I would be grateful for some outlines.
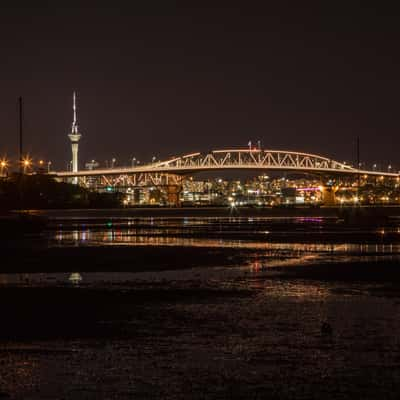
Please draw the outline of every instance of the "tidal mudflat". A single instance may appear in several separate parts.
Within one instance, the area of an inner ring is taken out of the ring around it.
[[[386,225],[358,228],[339,225],[333,220],[210,219],[145,219],[136,220],[51,220],[47,231],[42,235],[3,243],[3,261],[0,268],[0,398],[36,399],[119,399],[130,398],[153,399],[312,398],[397,398],[400,391],[400,291],[399,254],[400,237],[396,220]],[[349,230],[362,232],[362,236],[348,235]]]

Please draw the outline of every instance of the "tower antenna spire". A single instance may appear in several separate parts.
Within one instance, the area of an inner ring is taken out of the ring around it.
[[[76,98],[76,93],[74,90],[73,95],[73,119],[72,128],[72,132],[76,134],[78,133],[77,115]]]

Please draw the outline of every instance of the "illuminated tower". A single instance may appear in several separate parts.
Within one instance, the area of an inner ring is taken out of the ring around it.
[[[71,142],[72,154],[72,171],[74,172],[78,172],[78,143],[81,137],[81,135],[78,131],[78,127],[76,115],[76,94],[77,93],[73,92],[73,120],[71,133],[68,136]],[[73,179],[73,183],[77,185],[77,177],[76,177],[74,178]]]

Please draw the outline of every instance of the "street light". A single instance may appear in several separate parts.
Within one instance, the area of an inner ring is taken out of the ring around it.
[[[27,157],[23,159],[22,158],[23,172],[26,173],[26,170],[31,166],[32,160]]]
[[[52,163],[50,162],[52,161],[48,161],[47,166],[48,173],[50,173],[50,167]]]
[[[4,175],[4,171],[7,169],[8,165],[8,163],[6,159],[4,157],[0,162],[0,174],[1,176]]]
[[[133,157],[131,162],[131,166],[134,167],[135,165],[136,159],[137,158]]]

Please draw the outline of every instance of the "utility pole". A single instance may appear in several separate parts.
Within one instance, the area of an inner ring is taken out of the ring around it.
[[[358,202],[360,205],[360,143],[359,136],[357,136],[357,171],[358,169],[357,176],[357,194]]]
[[[19,170],[22,175],[23,169],[23,125],[22,127],[23,121],[23,108],[22,97],[19,97],[19,146],[19,164],[20,162]]]

